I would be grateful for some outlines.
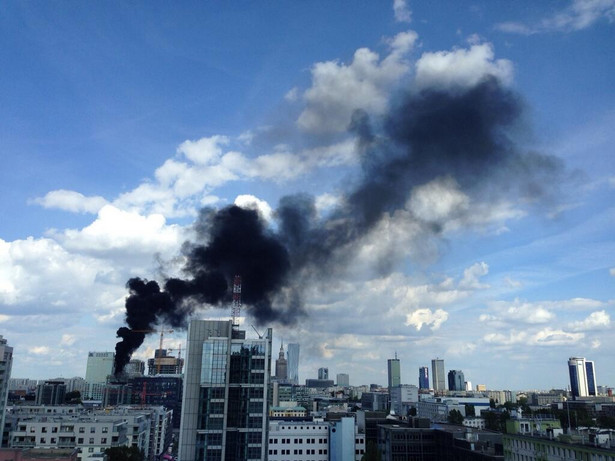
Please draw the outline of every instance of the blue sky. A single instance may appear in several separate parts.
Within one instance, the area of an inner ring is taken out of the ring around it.
[[[611,0],[556,2],[318,2],[148,3],[7,2],[0,11],[0,215],[0,332],[15,349],[13,376],[38,378],[84,376],[88,350],[113,350],[116,330],[122,323],[127,279],[136,276],[159,280],[181,272],[181,243],[195,238],[191,227],[201,207],[235,204],[257,208],[274,233],[278,227],[275,211],[282,196],[304,192],[314,195],[319,217],[343,208],[350,189],[361,179],[361,150],[348,126],[356,109],[365,112],[384,144],[386,121],[409,96],[432,90],[463,95],[490,78],[517,98],[523,110],[509,135],[518,151],[561,161],[558,176],[537,177],[545,192],[532,199],[517,190],[525,183],[522,176],[511,178],[509,195],[494,181],[480,195],[448,170],[404,191],[406,202],[399,210],[386,212],[372,229],[354,244],[346,266],[305,281],[302,295],[307,316],[292,326],[273,324],[277,351],[280,339],[302,343],[300,378],[314,377],[320,366],[328,366],[331,374],[350,373],[351,384],[386,383],[386,359],[399,354],[404,382],[416,384],[419,367],[436,357],[444,358],[446,369],[462,369],[469,381],[493,389],[562,388],[568,384],[566,361],[572,355],[595,360],[599,385],[615,386],[612,313],[615,305],[614,164],[615,118],[615,2]],[[231,309],[203,308],[200,317],[225,317]],[[150,357],[157,340],[151,337],[136,355]],[[168,336],[168,345],[186,344],[184,331]],[[439,232],[425,232],[426,224],[437,226]]]

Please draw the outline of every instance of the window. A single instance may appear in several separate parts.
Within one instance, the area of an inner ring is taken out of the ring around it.
[[[90,433],[95,433],[96,429],[95,427],[91,427],[90,429]]]
[[[94,438],[90,438],[89,441],[90,444],[94,444]]]
[[[79,427],[79,433],[83,433],[85,432],[85,428],[83,427]]]
[[[58,427],[52,427],[52,433],[57,433],[58,431]]]
[[[102,429],[102,433],[108,433],[108,427],[103,427]]]
[[[107,439],[108,438],[104,437],[102,438],[101,439],[101,444],[105,444],[107,443]]]
[[[78,438],[78,444],[82,444],[84,443],[84,439],[82,438]]]
[[[94,451],[94,449],[95,448],[92,447],[88,448],[88,452],[91,453],[95,452]]]
[[[42,437],[41,436],[40,441],[39,443],[43,444],[46,443],[46,438]]]
[[[42,433],[46,433],[47,431],[47,427],[42,427]]]

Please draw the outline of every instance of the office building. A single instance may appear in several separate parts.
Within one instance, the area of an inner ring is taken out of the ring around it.
[[[172,425],[174,429],[180,429],[180,420],[183,389],[183,379],[181,375],[161,375],[157,376],[138,376],[130,379],[130,388],[131,394],[130,403],[141,406],[150,405],[161,405],[173,411],[172,420]]]
[[[349,379],[349,375],[344,373],[338,373],[336,379],[337,383],[336,383],[338,387],[348,387],[350,386]]]
[[[396,353],[394,359],[388,359],[388,387],[390,392],[393,387],[397,387],[401,384],[400,361],[397,357]]]
[[[0,438],[4,432],[5,415],[11,374],[13,355],[13,348],[9,346],[7,340],[0,335]]]
[[[580,397],[597,396],[595,369],[593,361],[588,361],[584,358],[576,357],[571,357],[568,362],[571,393],[574,399]]]
[[[36,405],[60,405],[64,404],[66,391],[66,386],[64,381],[46,381],[43,383],[37,385],[36,396]]]
[[[324,367],[318,369],[318,379],[321,380],[327,380],[329,379],[328,374],[328,368]]]
[[[148,376],[163,375],[177,375],[182,373],[184,360],[178,357],[168,355],[168,349],[156,349],[155,351],[154,358],[148,359],[147,363],[148,367]]]
[[[429,373],[427,365],[419,368],[419,389],[429,389]]]
[[[435,392],[442,392],[446,390],[445,383],[445,377],[444,360],[437,358],[432,360],[432,380],[433,388]]]
[[[460,370],[450,370],[448,374],[448,387],[449,391],[465,391],[465,380],[463,372]]]
[[[418,399],[418,388],[414,385],[409,385],[401,385],[391,388],[390,393],[390,399],[391,403],[390,408],[397,416],[407,416],[411,408],[416,406]]]
[[[288,375],[288,363],[285,357],[283,343],[282,343],[280,347],[279,355],[276,361],[275,372],[275,378],[279,381],[283,381],[287,379]]]
[[[114,352],[89,352],[87,362],[85,380],[89,383],[106,383],[108,376],[113,374],[114,359],[115,355]]]
[[[189,326],[179,445],[179,459],[189,461],[218,460],[262,460],[267,458],[267,408],[271,358],[272,331],[270,327],[264,336],[257,339],[246,339],[245,332],[232,327],[232,321],[193,320]]]
[[[289,343],[287,346],[287,354],[288,380],[293,384],[299,384],[299,376],[298,372],[299,368],[299,361],[300,345],[297,343]]]

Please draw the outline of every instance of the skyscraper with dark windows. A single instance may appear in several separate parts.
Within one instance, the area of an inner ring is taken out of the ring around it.
[[[465,380],[463,372],[460,370],[450,370],[448,374],[448,389],[451,391],[461,391],[465,390]]]
[[[327,380],[329,379],[328,374],[328,368],[326,367],[322,367],[318,369],[318,379],[321,380]]]
[[[429,373],[427,365],[419,368],[419,389],[429,389]]]
[[[570,381],[571,393],[574,399],[578,397],[585,397],[597,395],[597,389],[594,362],[580,357],[571,357],[568,362]]]
[[[289,343],[287,346],[287,362],[288,378],[289,382],[295,384],[299,384],[299,377],[298,373],[299,365],[299,361],[300,345],[297,343]]]
[[[255,461],[267,458],[267,406],[271,359],[272,329],[268,329],[265,335],[256,339],[246,339],[246,332],[233,328],[232,321],[217,321],[193,320],[189,326],[179,445],[179,459],[194,461],[212,460]]]
[[[438,392],[438,391],[442,392],[446,390],[445,378],[444,361],[445,360],[437,358],[432,360],[432,379],[433,387],[434,391]]]

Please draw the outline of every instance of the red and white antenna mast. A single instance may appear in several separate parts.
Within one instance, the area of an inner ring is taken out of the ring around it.
[[[233,292],[232,318],[232,326],[237,327],[240,325],[238,324],[241,310],[241,275],[234,275]]]

